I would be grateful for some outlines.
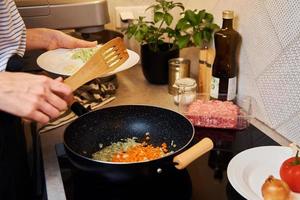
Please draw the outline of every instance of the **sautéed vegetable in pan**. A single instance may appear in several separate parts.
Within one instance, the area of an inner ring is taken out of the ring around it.
[[[110,107],[82,114],[67,127],[64,134],[64,144],[68,156],[71,161],[77,168],[86,172],[100,174],[108,179],[119,180],[125,180],[133,177],[146,176],[150,176],[154,173],[167,173],[171,170],[182,169],[198,157],[210,150],[213,146],[212,141],[207,137],[194,146],[190,148],[190,144],[194,136],[194,126],[182,115],[173,111],[159,107],[142,105],[123,105],[121,106]],[[143,142],[145,139],[145,133],[150,133],[148,144],[158,147],[165,143],[169,153],[164,156],[153,159],[136,162],[120,162],[102,161],[93,159],[92,155],[103,148],[128,138],[137,138],[136,142]]]

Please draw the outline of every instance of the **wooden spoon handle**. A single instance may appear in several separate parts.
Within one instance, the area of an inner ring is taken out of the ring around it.
[[[66,84],[70,87],[71,87],[72,91],[74,91],[86,83],[91,79],[89,74],[86,73],[89,71],[82,70],[81,73],[76,73],[73,75],[65,79],[64,82]]]
[[[208,138],[204,138],[196,144],[187,150],[182,153],[178,155],[173,158],[173,162],[177,164],[174,166],[178,169],[183,169],[196,159],[205,153],[209,151],[213,148],[213,144],[212,140]]]

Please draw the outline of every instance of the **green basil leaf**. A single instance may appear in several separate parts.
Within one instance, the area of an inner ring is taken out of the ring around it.
[[[185,9],[182,3],[175,3],[174,5],[177,7],[181,8],[182,10],[186,10]]]
[[[169,5],[168,6],[168,10],[171,10],[175,7],[177,6],[175,4],[171,4]]]
[[[185,18],[183,18],[179,20],[176,25],[176,29],[177,29],[181,30],[185,23],[186,25],[187,21]]]
[[[148,31],[148,26],[145,24],[144,24],[140,26],[140,30],[144,33],[147,33]]]
[[[203,19],[204,19],[206,14],[205,10],[201,10],[198,12],[199,22],[201,23]]]
[[[127,31],[125,33],[128,39],[131,39],[133,35],[133,34]]]
[[[204,30],[203,33],[203,40],[207,41],[208,42],[211,40],[212,36],[211,32],[210,32],[206,30]]]
[[[171,14],[167,13],[164,15],[164,19],[167,25],[170,26],[173,20],[173,18]]]
[[[202,44],[203,39],[202,36],[201,32],[197,32],[193,35],[193,39],[196,46],[201,46]]]
[[[142,42],[144,38],[144,33],[140,30],[138,30],[135,34],[135,38],[138,42]]]
[[[177,44],[180,49],[186,47],[187,47],[188,43],[189,43],[190,37],[189,35],[185,35],[183,36],[179,36],[177,42]]]
[[[217,24],[211,23],[213,24],[209,24],[208,27],[210,29],[214,31],[215,30],[221,29],[220,28]]]
[[[162,20],[164,16],[164,13],[160,12],[155,12],[154,15],[154,22],[156,23]]]
[[[191,27],[192,27],[188,20],[184,18],[183,18],[179,20],[176,26],[176,29],[182,31],[184,31]]]
[[[168,35],[169,38],[171,38],[175,36],[175,31],[172,29],[168,27],[165,29],[165,31]]]
[[[210,23],[214,22],[213,21],[213,15],[209,13],[206,13],[205,16],[205,20]]]
[[[185,13],[185,19],[187,19],[190,23],[193,27],[194,26],[198,25],[197,21],[197,17],[195,13],[191,10],[187,10]]]

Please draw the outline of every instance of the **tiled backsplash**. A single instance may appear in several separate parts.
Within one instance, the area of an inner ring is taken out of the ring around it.
[[[234,10],[237,16],[235,20],[235,26],[242,36],[242,43],[240,55],[239,92],[244,95],[249,95],[253,97],[253,113],[255,117],[280,133],[289,140],[296,142],[300,144],[300,47],[300,1],[272,0],[254,0],[250,1],[242,0],[180,0],[184,4],[186,8],[199,9],[206,9],[214,14],[216,23],[221,25],[222,19],[222,11],[226,9],[230,9]],[[108,0],[111,16],[114,16],[114,6],[134,5],[148,5],[154,2],[154,0]],[[197,59],[197,51],[186,49],[181,55],[195,55],[193,59]],[[193,62],[192,69],[193,74],[196,75],[198,66],[197,62]],[[188,53],[190,50],[192,54]]]

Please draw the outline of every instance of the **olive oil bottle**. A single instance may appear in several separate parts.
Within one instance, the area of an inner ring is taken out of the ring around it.
[[[239,33],[233,29],[233,22],[234,12],[227,10],[223,12],[223,21],[222,28],[214,34],[214,38],[216,54],[214,62],[212,68],[212,74],[210,95],[212,99],[226,100],[228,101],[235,100],[237,91],[237,85],[238,63],[238,53],[241,41],[241,37]]]

